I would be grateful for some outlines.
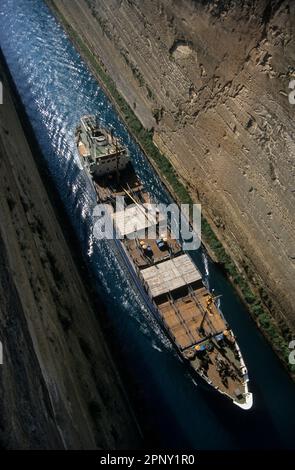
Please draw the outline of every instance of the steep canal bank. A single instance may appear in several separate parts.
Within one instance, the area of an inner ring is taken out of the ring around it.
[[[163,447],[191,447],[197,449],[282,448],[293,448],[294,398],[294,386],[264,339],[257,330],[237,296],[222,274],[206,257],[206,253],[200,250],[192,256],[212,289],[222,294],[221,307],[236,334],[249,370],[251,390],[254,394],[254,408],[249,412],[243,412],[213,392],[209,392],[196,385],[178,360],[169,343],[147,311],[114,250],[105,242],[97,243],[92,236],[93,219],[91,212],[94,201],[90,185],[78,165],[73,133],[81,115],[88,113],[97,113],[105,123],[113,126],[115,132],[129,148],[137,170],[148,188],[161,201],[169,200],[161,184],[140,150],[128,133],[111,104],[93,78],[60,26],[41,0],[4,0],[0,7],[1,22],[0,39],[3,51],[41,148],[43,157],[81,244],[88,265],[96,279],[106,303],[108,317],[116,333],[118,349],[127,374],[138,398],[138,408],[153,440]]]
[[[154,143],[155,139],[155,132],[144,127],[146,114],[142,112],[142,107],[131,108],[130,96],[124,97],[118,89],[116,78],[110,77],[109,70],[101,60],[94,43],[96,32],[90,19],[93,12],[93,22],[100,18],[94,7],[88,11],[88,6],[77,3],[69,8],[69,4],[60,0],[46,0],[51,9],[63,26],[90,69],[98,81],[141,148],[170,193],[178,203],[185,202],[192,203],[193,192],[191,186],[186,186],[166,156],[161,153]],[[219,231],[216,226],[214,232],[212,229],[213,223],[204,217],[204,210],[208,214],[208,205],[203,204],[202,229],[202,240],[211,258],[219,263],[244,303],[260,330],[268,340],[292,378],[295,379],[295,367],[289,363],[289,344],[293,337],[289,322],[278,313],[277,307],[270,298],[265,289],[265,284],[256,271],[251,268],[249,264],[241,260],[238,251],[235,258],[229,255],[230,251],[223,234],[222,223]],[[90,34],[85,26],[85,22],[89,22]],[[108,48],[107,36],[103,36]],[[149,121],[146,126],[156,124]],[[98,20],[97,29],[102,25]],[[108,63],[108,67],[111,67],[111,58]],[[82,22],[81,14],[85,15]]]
[[[0,105],[0,263],[0,338],[4,346],[3,363],[0,367],[1,412],[0,421],[0,446],[7,449],[66,449],[125,448],[140,446],[141,437],[120,379],[99,324],[97,313],[103,314],[103,305],[97,301],[95,307],[84,286],[85,278],[81,279],[68,246],[72,231],[64,219],[62,231],[36,166],[36,159],[41,165],[39,145],[35,140],[3,57],[0,53],[0,78],[4,88],[4,104]],[[71,242],[71,248],[77,251],[77,246]]]

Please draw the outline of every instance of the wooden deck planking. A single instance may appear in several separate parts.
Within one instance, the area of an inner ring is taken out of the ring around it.
[[[211,334],[222,332],[226,329],[226,325],[217,309],[215,305],[211,306],[212,314],[207,311],[203,324],[204,334],[201,336],[199,329],[202,321],[208,295],[205,288],[194,289],[194,296],[188,295],[184,297],[174,300],[174,306],[168,299],[158,305],[159,310],[166,325],[179,347],[183,350],[192,346],[204,340]],[[197,298],[199,303],[203,306],[204,310],[201,309],[198,303],[194,299]]]
[[[166,250],[160,250],[157,245],[156,240],[152,239],[144,238],[146,239],[138,239],[138,242],[133,239],[127,239],[123,241],[128,250],[132,258],[136,265],[140,268],[146,267],[150,264],[159,262],[159,261],[169,257],[168,245]],[[148,260],[144,254],[141,248],[137,245],[140,241],[144,241],[145,245],[150,245],[152,249],[153,255],[152,259]],[[168,242],[169,246],[173,253],[176,253],[181,249],[177,241],[178,240],[168,238]]]

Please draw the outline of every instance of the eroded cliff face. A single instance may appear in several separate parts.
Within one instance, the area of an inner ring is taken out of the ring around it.
[[[0,80],[4,80],[4,104],[0,106],[0,339],[3,344],[3,363],[0,367],[0,447],[18,449],[59,449],[124,448],[137,447],[139,440],[138,429],[98,321],[102,311],[95,311],[90,301],[41,180],[11,97],[7,80],[0,63]]]
[[[121,92],[145,126],[155,128],[155,140],[160,149],[168,156],[196,200],[200,200],[204,211],[240,266],[252,269],[271,295],[275,313],[284,315],[291,327],[295,328],[295,298],[294,279],[295,275],[294,158],[294,107],[288,102],[289,84],[295,72],[295,3],[287,0],[211,1],[171,0],[53,0],[77,32],[86,38],[92,50],[102,61]]]

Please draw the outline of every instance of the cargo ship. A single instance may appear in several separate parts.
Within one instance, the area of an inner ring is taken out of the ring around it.
[[[165,233],[161,233],[161,213],[151,213],[147,210],[148,204],[154,204],[153,198],[146,189],[136,173],[131,161],[129,151],[113,133],[100,124],[95,116],[89,115],[81,118],[75,134],[78,153],[83,168],[89,177],[95,191],[98,202],[110,207],[110,215],[117,234],[115,241],[132,279],[142,295],[144,301],[176,349],[182,360],[187,363],[192,373],[197,375],[206,383],[227,397],[235,404],[244,409],[250,409],[254,399],[248,387],[248,372],[234,334],[219,307],[218,298],[206,288],[200,273],[188,254],[184,251],[182,242],[174,237],[171,228],[167,227]],[[119,208],[116,203],[118,196],[123,203]]]

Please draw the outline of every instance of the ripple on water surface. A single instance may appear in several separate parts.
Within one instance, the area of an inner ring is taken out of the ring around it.
[[[139,175],[157,198],[163,201],[169,200],[161,185],[105,96],[83,63],[80,57],[42,0],[0,0],[0,38],[1,46],[43,152],[44,158],[81,243],[83,252],[107,302],[108,313],[114,325],[124,363],[137,387],[141,402],[141,414],[163,446],[190,446],[195,448],[286,447],[294,448],[293,427],[295,421],[294,398],[294,387],[224,277],[201,250],[192,256],[211,287],[222,294],[221,307],[237,335],[250,373],[251,387],[254,392],[255,404],[252,410],[246,413],[233,406],[213,391],[205,391],[201,385],[196,387],[193,379],[185,370],[167,339],[143,304],[140,296],[134,288],[116,250],[109,243],[93,241],[91,229],[93,225],[91,212],[95,199],[89,181],[80,169],[75,149],[74,136],[75,127],[81,115],[88,113],[98,114],[103,122],[114,128],[114,132],[128,145]]]

